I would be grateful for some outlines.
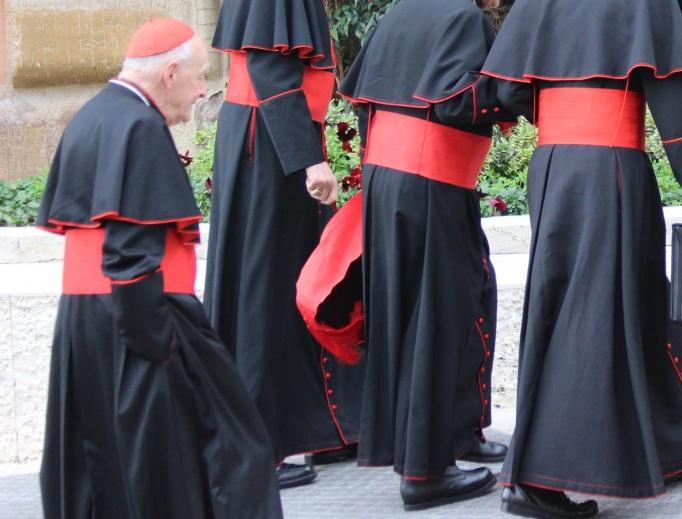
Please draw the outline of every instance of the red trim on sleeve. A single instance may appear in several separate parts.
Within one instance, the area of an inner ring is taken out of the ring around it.
[[[682,141],[682,137],[679,137],[679,138],[668,140],[666,140],[662,141],[664,145],[667,144],[671,144]]]

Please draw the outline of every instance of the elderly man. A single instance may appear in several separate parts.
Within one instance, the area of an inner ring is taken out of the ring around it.
[[[132,36],[122,73],[79,111],[65,131],[53,162],[38,220],[41,228],[66,235],[63,286],[53,347],[45,447],[41,477],[45,519],[142,518],[208,519],[279,518],[281,511],[271,449],[264,426],[228,354],[209,325],[194,292],[199,215],[187,177],[167,126],[191,120],[193,103],[206,95],[205,76],[209,66],[206,48],[190,27],[174,19],[150,20]]]
[[[334,450],[334,454],[313,457],[313,463],[355,454],[364,369],[364,363],[352,367],[338,365],[313,339],[296,307],[296,283],[302,268],[319,241],[320,232],[337,197],[337,182],[325,159],[322,127],[334,84],[334,59],[323,0],[230,0],[223,3],[212,47],[230,53],[230,68],[226,97],[219,116],[216,144],[205,299],[211,322],[228,348],[267,426],[277,463],[294,454]],[[281,488],[312,482],[316,474],[311,466],[280,463],[277,468]]]

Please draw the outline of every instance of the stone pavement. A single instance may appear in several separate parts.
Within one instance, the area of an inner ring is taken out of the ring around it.
[[[311,485],[282,491],[282,501],[286,519],[446,519],[508,519],[512,517],[500,511],[501,487],[496,487],[490,494],[478,499],[418,512],[407,513],[403,511],[399,493],[399,477],[389,468],[370,469],[358,468],[352,461],[329,466],[319,467],[317,481]],[[667,496],[653,500],[630,501],[610,499],[598,499],[601,511],[598,517],[605,519],[667,519],[682,518],[682,483],[670,487]],[[38,477],[36,473],[0,476],[0,519],[43,519],[41,510]],[[511,436],[507,432],[491,429],[485,432],[490,439],[507,442]],[[476,464],[460,463],[461,469],[474,468]],[[500,473],[501,463],[489,466],[496,473]]]

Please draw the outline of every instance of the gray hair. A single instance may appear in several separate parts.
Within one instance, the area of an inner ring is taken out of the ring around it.
[[[151,76],[160,72],[172,61],[185,62],[191,57],[191,50],[190,39],[188,41],[168,51],[158,54],[146,57],[134,58],[126,58],[122,66],[122,70],[129,69],[135,70],[148,76]]]

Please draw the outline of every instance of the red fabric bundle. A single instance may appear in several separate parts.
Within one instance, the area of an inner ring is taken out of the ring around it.
[[[323,233],[319,244],[304,266],[297,282],[297,305],[309,329],[316,340],[340,361],[347,364],[354,364],[362,358],[359,346],[364,340],[364,316],[362,302],[362,283],[356,283],[349,289],[337,290],[347,278],[353,266],[359,269],[359,260],[362,254],[362,198],[360,192],[346,203],[328,223]],[[334,316],[334,321],[345,323],[340,327],[322,322],[319,313],[323,303],[338,313],[343,312],[347,315]],[[329,301],[334,298],[344,301]]]

